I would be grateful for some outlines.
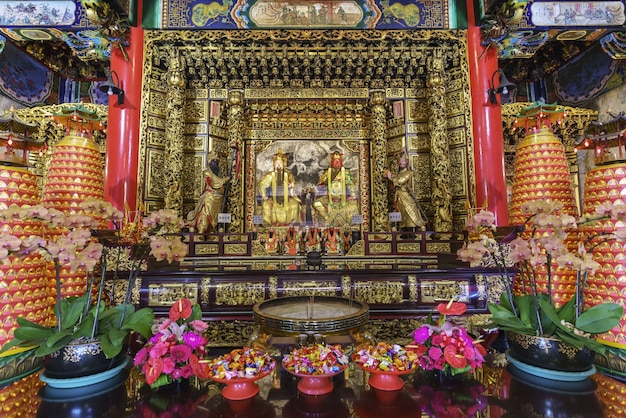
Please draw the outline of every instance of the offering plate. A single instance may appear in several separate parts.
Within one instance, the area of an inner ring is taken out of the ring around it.
[[[356,300],[346,298],[327,296],[290,296],[263,301],[253,307],[253,319],[266,333],[274,335],[296,335],[309,332],[325,334],[347,334],[351,331],[357,330],[367,323],[369,316],[369,308],[367,304]]]

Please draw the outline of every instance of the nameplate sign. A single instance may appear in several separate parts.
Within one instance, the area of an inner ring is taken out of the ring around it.
[[[363,224],[364,220],[363,217],[364,216],[359,214],[357,215],[353,215],[352,218],[352,224]]]
[[[218,218],[217,216],[218,222],[219,223],[231,223],[231,214],[229,213],[218,213]]]

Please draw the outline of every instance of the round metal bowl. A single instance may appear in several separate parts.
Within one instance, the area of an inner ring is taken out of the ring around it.
[[[366,324],[369,318],[369,308],[367,304],[351,299],[327,296],[292,296],[268,300],[258,303],[253,308],[253,319],[267,333],[278,335],[295,335],[308,332],[328,334],[346,334],[361,327]]]

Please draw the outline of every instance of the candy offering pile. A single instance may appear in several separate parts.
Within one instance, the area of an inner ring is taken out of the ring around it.
[[[296,374],[315,375],[333,374],[342,370],[348,364],[349,359],[343,352],[341,345],[332,345],[315,344],[300,347],[292,350],[289,354],[285,354],[283,360],[283,367],[287,370]]]
[[[245,347],[241,349],[236,349],[215,359],[212,363],[209,377],[221,380],[229,380],[237,378],[243,378],[250,379],[271,372],[275,366],[275,362],[269,354],[249,348]]]
[[[419,363],[417,354],[397,344],[391,345],[380,341],[377,345],[364,347],[355,352],[352,358],[355,363],[362,367],[373,371],[394,372],[401,372],[411,370],[417,367]]]

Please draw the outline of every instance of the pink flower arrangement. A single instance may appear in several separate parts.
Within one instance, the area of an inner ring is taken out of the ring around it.
[[[154,388],[171,383],[175,380],[196,375],[201,378],[206,378],[207,361],[204,360],[207,355],[207,339],[202,332],[208,328],[207,324],[201,320],[201,311],[199,305],[193,305],[189,299],[179,299],[170,307],[169,317],[158,325],[156,334],[150,338],[146,344],[136,355],[134,359],[134,365],[140,369],[149,385]]]
[[[471,338],[464,327],[455,325],[446,319],[446,315],[459,315],[465,312],[466,304],[451,301],[447,304],[439,304],[436,309],[440,313],[437,323],[428,323],[415,330],[413,337],[414,343],[406,346],[417,353],[421,367],[427,370],[439,370],[453,375],[469,371],[482,366],[486,352],[482,346]]]

